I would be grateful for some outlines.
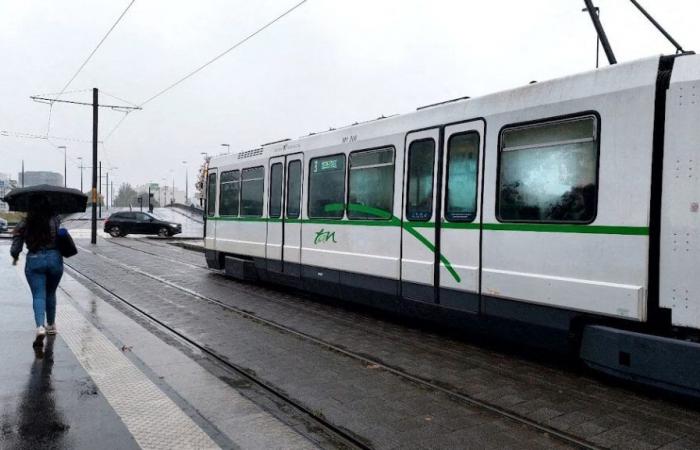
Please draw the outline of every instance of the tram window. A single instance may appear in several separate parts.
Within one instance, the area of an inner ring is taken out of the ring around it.
[[[220,179],[220,191],[219,212],[220,216],[238,216],[239,212],[240,178],[240,172],[236,169],[235,171],[222,172]]]
[[[452,135],[448,140],[446,205],[445,216],[447,220],[454,222],[458,221],[469,222],[475,220],[477,208],[478,161],[480,141],[479,134],[475,132],[469,132]]]
[[[263,209],[264,172],[264,170],[262,166],[242,170],[241,179],[241,195],[240,216],[261,217]]]
[[[579,118],[511,128],[503,131],[501,140],[497,216],[502,221],[565,223],[589,223],[594,220],[597,210],[598,123],[595,117],[588,116]]]
[[[344,213],[345,179],[345,155],[341,154],[327,157],[315,158],[310,161],[309,184],[309,197],[308,214],[310,218],[326,218],[341,219]]]
[[[423,139],[411,143],[409,147],[408,164],[408,178],[406,215],[408,220],[413,221],[429,221],[432,215],[433,203],[433,181],[434,171],[435,141],[432,139]]]
[[[392,147],[350,153],[349,163],[349,186],[348,219],[388,219],[392,218],[394,178],[394,151]]]
[[[207,198],[207,213],[210,217],[215,215],[216,203],[216,175],[217,174],[213,173],[209,175],[208,183]]]
[[[283,168],[281,163],[276,163],[271,166],[270,173],[270,195],[269,218],[280,218],[282,209],[282,198]]]
[[[302,181],[301,160],[293,160],[288,165],[287,192],[287,208],[286,217],[290,219],[298,219],[300,216],[301,191]]]

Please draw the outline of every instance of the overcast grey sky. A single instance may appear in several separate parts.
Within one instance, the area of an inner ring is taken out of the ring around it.
[[[113,179],[137,184],[175,177],[178,188],[184,188],[185,159],[192,180],[202,158],[199,152],[220,153],[224,142],[233,150],[248,149],[265,142],[302,135],[384,115],[408,112],[418,106],[467,95],[475,96],[595,68],[595,33],[580,0],[309,0],[302,7],[194,77],[129,116],[100,150],[104,164],[118,167]],[[296,3],[299,0],[204,0],[196,2],[177,0],[137,0],[125,17],[67,91],[95,88],[139,104]],[[0,130],[46,135],[48,106],[30,101],[30,95],[60,91],[130,0],[0,0]],[[627,0],[595,0],[619,61],[675,51]],[[0,136],[0,172],[16,175],[24,158],[27,170],[63,170],[63,153],[44,140]],[[700,50],[697,27],[700,5],[696,0],[644,0],[640,1],[686,49]],[[91,107],[57,104],[53,109],[50,135],[88,141],[91,137]],[[67,145],[69,158],[68,184],[79,187],[78,156],[90,160],[91,144],[54,139],[54,145]],[[123,114],[102,109],[99,132],[103,139]],[[63,95],[64,100],[91,101],[90,92]],[[102,95],[103,102],[117,100]]]

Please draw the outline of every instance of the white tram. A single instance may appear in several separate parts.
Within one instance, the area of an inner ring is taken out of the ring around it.
[[[413,113],[381,119],[213,158],[208,170],[205,239],[207,264],[237,278],[269,281],[379,307],[454,318],[467,324],[506,323],[501,332],[528,324],[553,332],[574,341],[580,356],[594,368],[700,395],[700,226],[700,56],[684,55],[650,58],[476,98],[466,98],[425,107]]]

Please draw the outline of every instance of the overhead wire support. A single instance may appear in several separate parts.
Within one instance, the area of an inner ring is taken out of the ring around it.
[[[65,103],[81,105],[92,106],[92,103],[73,101],[65,100],[61,100],[49,98],[36,96],[30,96],[30,100],[31,99],[40,103],[51,103],[55,102],[60,103]],[[100,107],[108,108],[119,111],[124,111],[141,110],[142,108],[138,106],[129,106],[115,105],[99,104]]]
[[[601,44],[606,54],[609,64],[613,65],[617,64],[617,60],[615,56],[611,46],[596,10],[597,9],[593,4],[593,0],[584,0],[586,10],[589,14],[598,35],[600,39]]]
[[[636,0],[630,0],[635,7],[646,17],[669,42],[675,47],[678,54],[687,53],[678,42],[657,22]]]

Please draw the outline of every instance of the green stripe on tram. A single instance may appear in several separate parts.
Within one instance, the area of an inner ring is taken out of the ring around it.
[[[489,231],[539,232],[558,233],[621,235],[646,236],[650,233],[648,227],[562,224],[502,223],[486,223],[482,226],[477,222],[445,222],[440,223],[441,229],[476,230],[482,228]],[[325,218],[295,219],[284,219],[288,223],[329,225],[338,226],[363,226],[400,227],[415,238],[433,253],[437,252],[434,244],[417,231],[416,228],[435,228],[435,222],[419,222],[403,221],[389,212],[380,209],[357,204],[348,204],[346,210],[377,218],[375,219],[364,218],[348,220]],[[222,221],[261,222],[281,223],[283,219],[277,218],[245,217],[211,217],[207,220]],[[454,279],[459,283],[461,278],[444,255],[439,253],[439,259]],[[324,206],[324,212],[343,212],[346,206],[341,203],[335,203]]]
[[[649,227],[598,225],[552,224],[518,223],[483,223],[483,229],[490,231],[546,232],[551,233],[599,234],[616,235],[649,236]],[[307,219],[283,219],[287,223],[299,223],[345,226],[402,226],[401,221],[394,216],[390,220],[382,219],[367,220],[347,219],[323,219],[319,218]],[[207,220],[218,221],[259,222],[282,223],[282,218],[241,217],[223,216],[221,217],[208,217]],[[478,230],[481,225],[477,222],[445,222],[440,223],[441,228],[448,229]],[[404,228],[407,224],[412,228],[435,228],[435,222],[404,222]]]

